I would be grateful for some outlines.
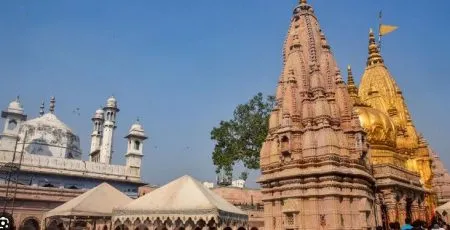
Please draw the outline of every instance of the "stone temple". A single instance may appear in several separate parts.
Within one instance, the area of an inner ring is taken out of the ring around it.
[[[357,88],[350,66],[348,68],[348,82],[344,82],[328,43],[312,7],[305,0],[301,0],[294,10],[287,36],[283,49],[283,67],[276,91],[277,104],[271,114],[269,122],[269,132],[260,154],[262,198],[264,205],[264,228],[269,229],[368,229],[383,225],[385,230],[390,223],[397,222],[403,224],[406,218],[429,221],[433,216],[436,205],[448,201],[450,192],[450,177],[437,156],[433,154],[427,142],[417,130],[414,125],[401,90],[385,64],[375,39],[374,32],[370,30],[366,68]]]
[[[91,135],[91,147],[88,161],[82,160],[79,137],[65,124],[58,118],[55,112],[55,98],[51,98],[49,111],[45,113],[43,103],[38,117],[29,120],[19,99],[13,100],[1,114],[4,119],[4,129],[0,136],[0,161],[2,168],[0,190],[3,199],[1,203],[3,210],[13,215],[18,226],[29,225],[35,228],[39,225],[43,213],[84,192],[102,183],[107,182],[131,197],[138,197],[138,188],[145,184],[141,180],[141,162],[143,155],[143,142],[147,138],[141,125],[137,122],[132,125],[126,137],[128,144],[128,151],[124,153],[126,160],[125,165],[112,165],[111,161],[113,153],[113,138],[116,125],[116,120],[119,109],[115,97],[110,97],[103,108],[97,110],[92,118],[93,126],[93,131]],[[11,168],[11,165],[20,165],[20,169],[15,173],[5,169]],[[8,173],[12,181],[19,181],[17,186],[12,182],[8,186],[7,179]]]

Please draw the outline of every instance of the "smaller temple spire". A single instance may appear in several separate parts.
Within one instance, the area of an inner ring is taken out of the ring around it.
[[[354,105],[359,105],[359,106],[363,105],[358,95],[358,88],[355,83],[354,81],[351,65],[348,65],[347,68],[347,87],[350,98],[353,100]]]
[[[52,96],[50,100],[49,110],[51,114],[52,113],[53,115],[55,108],[55,103],[56,101],[54,96]]]
[[[44,115],[45,111],[44,112],[45,106],[44,101],[42,101],[40,108],[39,115],[42,116]]]
[[[382,64],[384,62],[378,48],[378,46],[376,43],[376,41],[374,33],[372,28],[370,28],[369,35],[369,45],[368,50],[369,56],[367,62],[367,66],[369,66],[380,63]]]
[[[355,87],[357,90],[356,85],[357,84],[355,84],[352,72],[351,65],[348,65],[347,68],[348,78],[347,83],[348,87]]]

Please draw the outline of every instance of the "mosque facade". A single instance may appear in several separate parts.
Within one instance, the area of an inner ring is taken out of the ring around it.
[[[29,120],[19,99],[13,100],[1,114],[4,121],[4,128],[0,136],[0,162],[2,166],[0,182],[0,190],[3,211],[13,215],[16,226],[35,226],[41,223],[43,213],[102,183],[107,182],[134,199],[138,194],[138,188],[144,184],[141,179],[141,163],[143,156],[143,143],[147,137],[141,125],[137,122],[133,124],[125,137],[128,144],[127,152],[124,153],[126,161],[125,165],[115,165],[111,164],[113,152],[113,138],[116,127],[116,121],[119,110],[115,97],[110,97],[103,108],[97,110],[92,118],[93,130],[91,137],[91,147],[89,153],[89,161],[82,160],[82,153],[78,135],[57,117],[55,110],[55,98],[51,97],[49,111],[45,112],[43,103],[38,117]],[[21,169],[14,172],[12,165]]]

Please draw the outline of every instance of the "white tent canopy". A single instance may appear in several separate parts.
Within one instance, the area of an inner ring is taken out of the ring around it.
[[[117,208],[113,211],[113,223],[117,220],[123,223],[128,219],[132,222],[137,219],[143,220],[148,219],[153,222],[158,219],[163,221],[169,219],[174,222],[178,219],[186,222],[189,218],[195,222],[201,219],[207,222],[213,218],[217,223],[222,222],[234,222],[245,223],[249,220],[247,214],[207,188],[200,182],[189,176],[185,175],[149,193],[144,196],[139,198],[124,206]]]
[[[119,207],[131,202],[133,200],[112,186],[107,183],[103,183],[89,190],[75,198],[65,203],[44,214],[45,218],[56,216],[74,216],[99,217],[105,217],[112,216],[112,211],[114,207]]]

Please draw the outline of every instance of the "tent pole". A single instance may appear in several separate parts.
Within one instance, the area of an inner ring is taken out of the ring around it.
[[[96,230],[96,218],[94,218],[93,230]]]

